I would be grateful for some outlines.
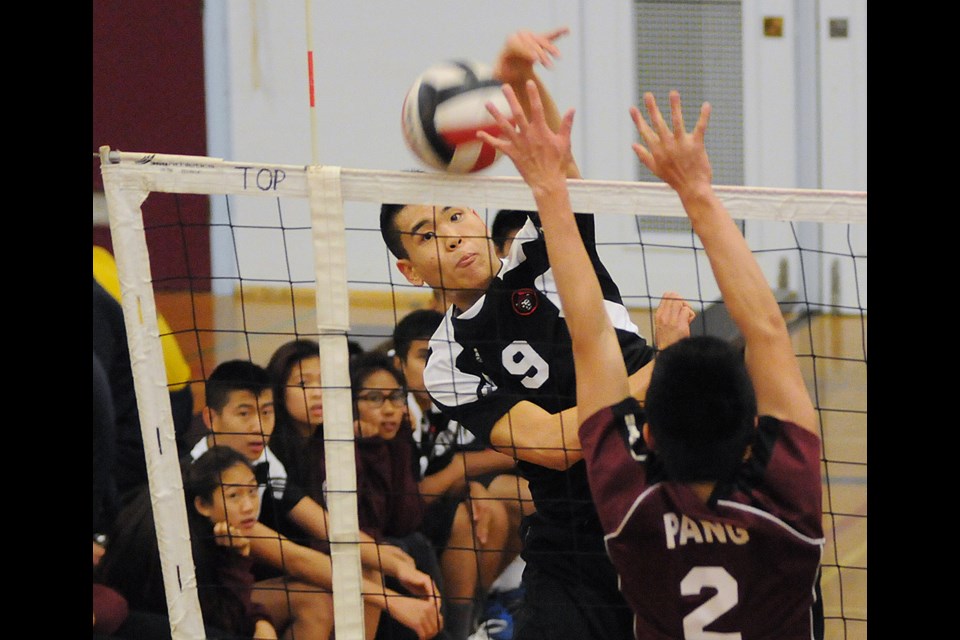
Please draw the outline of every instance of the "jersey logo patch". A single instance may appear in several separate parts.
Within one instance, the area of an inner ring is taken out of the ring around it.
[[[515,312],[521,316],[529,316],[537,309],[539,302],[536,290],[529,288],[517,289],[512,294],[512,304]]]

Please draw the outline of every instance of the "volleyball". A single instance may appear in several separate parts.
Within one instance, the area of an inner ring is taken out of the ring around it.
[[[432,65],[419,75],[406,94],[402,109],[402,130],[407,146],[426,166],[446,172],[464,174],[479,171],[492,165],[500,156],[499,151],[477,138],[476,132],[482,130],[494,135],[499,134],[499,127],[486,109],[486,102],[493,102],[500,112],[509,117],[510,109],[501,89],[502,83],[493,77],[492,70],[488,65],[468,60],[451,60]]]

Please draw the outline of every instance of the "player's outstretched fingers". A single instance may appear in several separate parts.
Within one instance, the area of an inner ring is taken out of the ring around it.
[[[638,133],[645,142],[656,139],[657,135],[647,122],[641,111],[635,106],[631,106],[629,111]]]
[[[570,108],[561,119],[560,127],[557,133],[564,137],[569,137],[572,131],[572,128],[575,115],[575,108]]]
[[[517,130],[522,131],[528,127],[529,123],[526,115],[512,86],[507,84],[502,89],[512,113]]]
[[[553,58],[559,58],[561,54],[559,49],[553,42],[560,37],[569,33],[568,27],[562,27],[536,36],[540,49],[540,60],[544,67],[549,68],[553,66]]]
[[[703,144],[712,108],[709,102],[704,102],[701,107],[699,118],[692,133],[693,135],[700,144]]]
[[[485,105],[488,112],[493,117],[495,122],[500,127],[500,137],[495,137],[483,130],[478,130],[476,133],[477,137],[486,142],[492,146],[499,148],[499,145],[505,142],[504,138],[511,138],[515,133],[515,129],[513,124],[499,110],[494,103],[488,101]]]
[[[639,109],[634,106],[630,106],[630,115],[641,138],[647,145],[655,144],[658,140],[657,134],[651,129]],[[643,144],[637,143],[632,143],[631,147],[641,162],[655,174],[657,173],[655,168],[656,164],[653,155]]]
[[[657,105],[654,95],[650,92],[644,93],[644,101],[649,115],[651,128],[657,133],[660,138],[667,136],[670,132]]]
[[[502,152],[506,152],[507,147],[515,143],[518,129],[527,127],[526,118],[513,89],[509,84],[503,84],[502,90],[514,116],[514,124],[507,119],[491,101],[485,104],[487,110],[491,115],[500,129],[500,136],[496,137],[479,129],[476,134],[478,138]]]
[[[679,92],[672,89],[669,93],[673,131],[675,137],[679,139],[686,133],[682,112],[682,106]]]
[[[525,87],[531,111],[531,120],[537,122],[545,122],[544,110],[542,100],[536,82],[532,80],[527,80]]]
[[[563,36],[569,34],[570,30],[568,27],[564,26],[546,32],[541,35],[546,40],[550,49],[554,50],[556,56],[559,56],[559,51],[553,43],[554,41]]]

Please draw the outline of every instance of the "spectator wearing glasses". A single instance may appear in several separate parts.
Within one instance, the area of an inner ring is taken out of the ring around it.
[[[356,443],[359,523],[361,530],[382,544],[394,544],[414,558],[417,568],[431,576],[440,587],[442,598],[442,611],[445,629],[441,637],[460,640],[466,637],[470,620],[469,609],[461,632],[451,633],[450,616],[456,617],[459,612],[456,607],[452,609],[444,591],[438,552],[422,530],[427,505],[420,491],[417,452],[408,415],[407,392],[403,376],[394,366],[390,357],[378,352],[369,352],[353,356],[350,362],[350,376],[354,407]],[[408,631],[384,619],[377,637],[389,638],[400,637]],[[402,585],[394,584],[388,579],[387,586],[403,593]]]
[[[440,572],[435,553],[426,538],[418,532],[424,507],[414,474],[412,436],[406,417],[406,405],[401,376],[397,375],[392,386],[377,386],[378,377],[364,390],[356,380],[352,383],[356,433],[356,453],[361,559],[373,552],[383,565],[382,571],[388,589],[413,597],[439,596]],[[286,468],[290,480],[303,488],[312,500],[326,508],[326,467],[323,416],[323,390],[318,342],[302,338],[281,345],[271,356],[267,368],[273,387],[275,426],[268,446]],[[382,615],[376,638],[416,638],[416,634],[391,616]],[[361,426],[361,416],[382,416],[373,427]],[[419,585],[403,577],[413,574],[424,578]],[[351,361],[364,362],[370,356],[358,353]],[[401,389],[400,397],[390,398],[394,389]],[[364,382],[368,376],[364,373],[358,381]],[[392,366],[388,358],[386,364],[392,372]],[[384,438],[377,432],[384,428]],[[398,429],[402,421],[405,431]],[[409,600],[396,598],[397,603]],[[438,638],[447,638],[442,631]]]

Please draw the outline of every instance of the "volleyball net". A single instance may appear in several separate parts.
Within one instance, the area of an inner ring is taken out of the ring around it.
[[[490,222],[500,209],[536,210],[530,190],[520,178],[370,170],[230,161],[216,158],[118,151],[102,146],[100,158],[113,250],[117,264],[173,638],[205,638],[194,572],[178,456],[157,319],[156,256],[150,256],[148,237],[157,231],[189,236],[192,224],[156,224],[143,218],[142,204],[155,192],[210,197],[211,220],[208,228],[214,253],[209,274],[192,274],[189,256],[178,281],[185,291],[213,291],[213,310],[189,313],[194,326],[174,328],[180,341],[196,345],[200,361],[194,373],[198,384],[219,362],[240,356],[264,365],[275,347],[288,340],[309,336],[319,343],[323,391],[329,521],[337,637],[363,637],[352,399],[348,372],[350,340],[368,345],[390,337],[394,323],[428,296],[400,276],[379,234],[379,205],[383,202],[470,206]],[[828,638],[866,637],[866,395],[867,274],[866,192],[717,186],[717,194],[741,226],[787,317],[808,385],[820,415],[823,458],[825,546],[822,585]],[[677,291],[699,312],[695,331],[736,339],[701,245],[689,229],[678,197],[667,185],[656,183],[580,180],[569,183],[574,211],[596,213],[598,249],[643,334],[652,342],[654,311],[664,291]]]

